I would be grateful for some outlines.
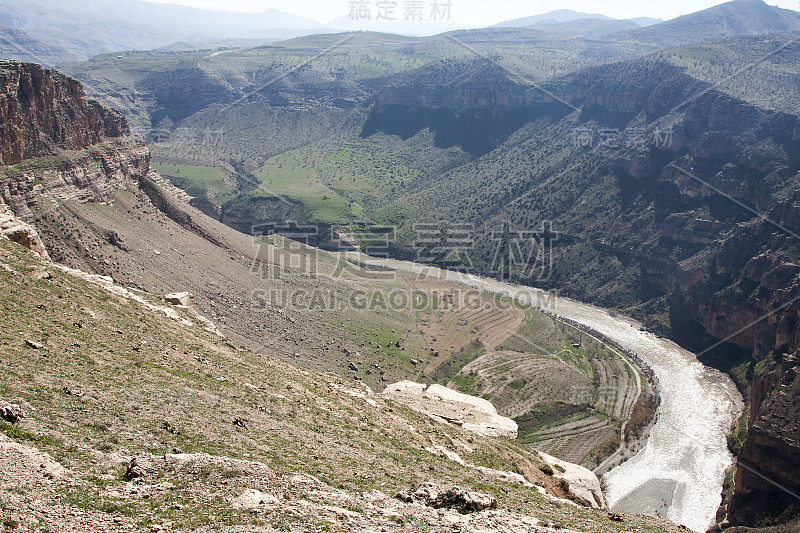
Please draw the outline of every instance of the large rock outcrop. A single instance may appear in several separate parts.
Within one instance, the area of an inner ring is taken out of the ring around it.
[[[150,165],[150,153],[142,142],[131,136],[106,141],[87,150],[62,152],[56,161],[48,157],[29,159],[18,165],[0,168],[0,200],[8,204],[18,217],[31,217],[31,207],[39,201],[42,196],[61,201],[96,202],[105,202],[129,180],[135,181],[142,177],[154,175]]]
[[[608,509],[608,505],[602,490],[601,484],[598,478],[593,472],[582,466],[567,462],[538,451],[540,457],[553,469],[553,477],[560,480],[567,485],[566,489],[571,499],[587,507],[598,509]]]
[[[800,429],[800,408],[796,399],[800,396],[800,366],[795,355],[785,354],[780,362],[769,359],[765,361],[767,368],[756,374],[751,392],[751,406],[747,437],[740,455],[735,477],[735,493],[729,509],[729,521],[734,524],[768,523],[796,505],[796,494],[800,493]]]
[[[496,498],[488,494],[473,492],[457,487],[445,489],[433,483],[424,483],[415,490],[402,491],[395,496],[406,503],[418,502],[434,508],[453,508],[464,514],[481,511],[485,509],[495,508],[497,504]]]
[[[110,138],[121,137],[129,132],[127,123],[122,115],[92,100],[87,99],[80,83],[56,71],[34,64],[8,60],[0,60],[0,165],[15,164],[30,158],[54,154],[58,150],[82,150]]]
[[[52,199],[105,202],[128,180],[152,175],[149,152],[144,144],[130,136],[127,122],[121,114],[85,97],[81,83],[56,71],[34,64],[0,59],[0,200],[9,206],[13,214],[25,221],[32,216],[31,208],[44,196]]]
[[[0,235],[13,241],[37,253],[44,259],[49,260],[49,255],[35,227],[32,226],[17,218],[8,206],[0,202]]]
[[[430,385],[426,390],[425,384],[408,381],[402,381],[386,387],[383,393],[384,397],[393,399],[409,408],[426,414],[443,422],[455,424],[467,430],[483,436],[493,436],[516,439],[518,430],[517,424],[514,420],[497,414],[496,408],[487,400],[461,393],[437,384]]]

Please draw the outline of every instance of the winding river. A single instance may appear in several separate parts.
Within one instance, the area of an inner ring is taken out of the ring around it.
[[[602,334],[621,346],[634,352],[652,369],[659,382],[661,399],[658,417],[643,448],[632,458],[609,471],[605,476],[607,487],[606,495],[612,510],[661,516],[701,533],[714,523],[715,514],[721,501],[721,492],[726,469],[733,464],[733,458],[727,449],[726,436],[731,426],[743,409],[743,401],[731,380],[723,374],[701,364],[694,355],[671,342],[639,329],[639,324],[632,320],[610,314],[604,309],[563,298],[557,298],[547,292],[462,273],[446,271],[405,261],[369,258],[363,255],[347,254],[350,260],[404,272],[429,275],[516,300],[522,303],[574,321]]]

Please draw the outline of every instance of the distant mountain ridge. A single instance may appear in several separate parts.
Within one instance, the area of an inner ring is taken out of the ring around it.
[[[595,38],[614,33],[638,28],[658,23],[662,20],[644,17],[620,20],[601,14],[588,14],[566,9],[561,9],[552,12],[505,21],[491,26],[493,28],[523,28],[534,29],[551,33],[580,35],[589,38]]]
[[[39,62],[53,67],[104,53],[131,50],[185,51],[220,46],[254,46],[254,41],[267,42],[323,33],[333,33],[346,29],[368,30],[377,21],[372,20],[364,27],[344,16],[324,25],[312,19],[272,9],[257,13],[219,11],[137,0],[85,0],[71,6],[55,0],[19,0],[13,3],[0,3],[0,27],[0,46],[4,57]],[[800,13],[767,5],[760,0],[736,0],[665,22],[645,17],[620,20],[601,14],[588,14],[566,9],[502,22],[483,30],[511,29],[534,30],[567,38],[602,39],[622,43],[633,43],[635,49],[645,52],[728,37],[800,31]],[[399,19],[392,24],[383,25],[382,32],[428,35],[459,27],[452,22],[435,25],[429,21],[419,21],[413,31]]]
[[[637,23],[631,20],[611,20],[587,18],[583,18],[565,22],[545,21],[531,25],[530,28],[551,33],[580,35],[587,38],[595,38],[626,30],[635,29],[640,27]]]
[[[589,39],[601,38],[617,41],[635,41],[648,45],[651,49],[668,48],[693,44],[728,37],[758,35],[793,32],[800,32],[800,12],[769,5],[762,0],[732,0],[720,5],[665,21],[643,17],[623,20],[615,19],[604,15],[582,13],[566,9],[502,22],[491,28],[527,28],[551,33],[579,35]]]
[[[762,0],[733,0],[723,4],[647,27],[634,29],[608,35],[606,39],[621,40],[635,40],[664,48],[692,44],[726,37],[756,35],[789,32],[800,32],[800,13],[768,5]]]
[[[21,31],[51,46],[64,49],[68,53],[84,60],[94,55],[113,51],[153,49],[168,46],[178,41],[195,42],[233,38],[290,38],[320,31],[324,27],[314,20],[272,9],[259,13],[241,13],[209,10],[169,4],[161,4],[137,0],[87,0],[69,4],[53,0],[24,0],[17,2],[0,4],[0,23]]]
[[[615,20],[611,17],[599,14],[589,14],[567,9],[562,9],[553,11],[547,13],[514,19],[506,21],[493,25],[492,27],[529,27],[538,23],[545,22],[568,22],[580,19],[588,19]]]

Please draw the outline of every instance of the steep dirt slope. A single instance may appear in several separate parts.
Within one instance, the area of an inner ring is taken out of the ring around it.
[[[454,527],[483,527],[492,532],[521,526],[530,531],[550,531],[556,527],[579,531],[678,531],[678,527],[652,518],[624,516],[621,521],[547,497],[510,476],[464,466],[440,455],[456,453],[473,465],[516,471],[557,495],[564,487],[541,469],[541,459],[506,440],[482,438],[400,408],[354,382],[336,376],[297,369],[267,353],[255,352],[222,339],[187,309],[166,305],[159,297],[112,287],[108,282],[41,261],[22,246],[0,238],[0,289],[4,295],[0,309],[3,316],[0,400],[3,416],[0,431],[13,441],[0,441],[0,497],[6,529],[30,530],[43,526],[71,531],[137,529],[191,531],[211,529],[263,531],[361,527],[400,530],[410,522],[431,531]],[[450,511],[428,511],[426,506],[396,502],[391,494],[427,481],[478,489],[497,499],[497,509],[466,516]]]

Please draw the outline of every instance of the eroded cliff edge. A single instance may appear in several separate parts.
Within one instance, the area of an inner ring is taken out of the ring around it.
[[[87,98],[80,83],[54,70],[35,64],[0,59],[0,164],[6,165],[18,163],[26,159],[54,154],[58,150],[82,150],[108,139],[121,137],[129,133],[127,122],[121,114]]]
[[[125,178],[133,178],[151,173],[149,152],[143,143],[131,137],[126,119],[119,113],[87,98],[80,83],[54,70],[35,64],[0,59],[0,166],[0,199],[11,207],[16,216],[25,218],[32,215],[29,207],[37,203],[37,194],[46,193],[55,198],[99,201],[107,201]]]

